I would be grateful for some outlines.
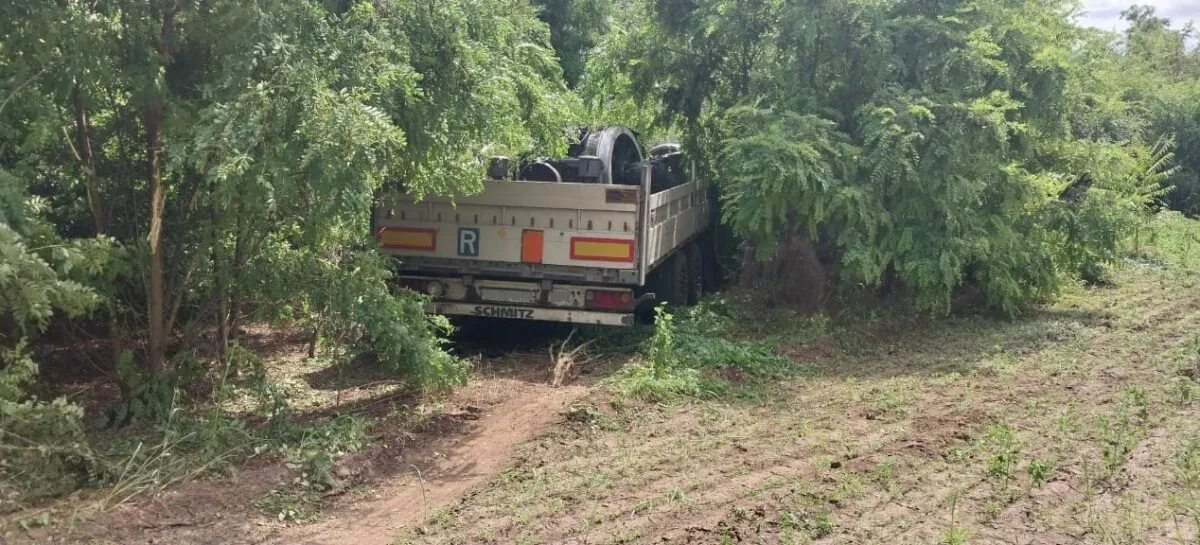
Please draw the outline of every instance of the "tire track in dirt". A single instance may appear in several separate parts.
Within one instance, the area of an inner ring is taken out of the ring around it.
[[[1094,340],[1091,349],[1096,361],[1107,365],[1090,368],[1089,380],[1081,381],[1068,390],[1060,384],[1037,383],[1038,377],[1023,377],[1014,388],[1027,398],[1039,397],[1053,406],[1063,406],[1072,399],[1088,399],[1097,405],[1083,407],[1086,416],[1095,416],[1101,405],[1109,403],[1132,384],[1142,383],[1163,377],[1163,370],[1155,368],[1150,360],[1160,351],[1139,351],[1127,345],[1129,332],[1111,331]],[[1075,510],[1084,497],[1084,486],[1079,483],[1081,473],[1074,460],[1066,460],[1069,466],[1060,469],[1070,472],[1060,486],[1047,487],[1048,493],[1023,496],[1004,507],[994,522],[983,524],[984,530],[981,536],[998,543],[1011,542],[1014,531],[1029,538],[1020,543],[1047,544],[1077,541],[1089,531],[1086,525],[1078,520]],[[1173,302],[1153,310],[1148,320],[1154,326],[1140,330],[1154,336],[1148,343],[1164,350],[1175,348],[1186,340],[1189,324],[1200,323],[1200,297]],[[964,497],[960,509],[982,512],[990,498],[986,476],[968,473],[960,476],[954,487],[962,491]],[[920,524],[899,524],[899,532],[895,532],[897,523],[887,524],[893,531],[892,535],[904,542],[916,542],[936,537],[936,533]],[[1017,529],[1029,527],[1031,515],[1035,513],[1073,523],[1064,525],[1060,522],[1057,533],[1042,527],[1023,533]],[[1007,424],[1024,427],[1035,434],[1048,432],[1041,428],[1051,423],[1032,414],[1030,418],[1009,420]],[[1135,350],[1129,359],[1119,359],[1130,350]],[[1113,380],[1113,370],[1120,374],[1121,380]],[[949,516],[943,516],[944,526],[949,524]],[[939,511],[948,512],[944,505]]]
[[[1083,381],[1066,390],[1062,384],[1041,382],[1040,377],[1023,375],[1012,387],[1011,393],[1020,393],[1022,399],[1040,398],[1052,406],[1062,406],[1071,399],[1082,398],[1104,403],[1126,388],[1132,378],[1161,375],[1161,371],[1154,369],[1149,360],[1154,354],[1143,351],[1133,354],[1133,359],[1121,360],[1100,356],[1113,348],[1127,349],[1128,331],[1110,331],[1091,341],[1089,350],[1098,356],[1093,361],[1106,363],[1103,367],[1090,367],[1090,380]],[[1189,323],[1195,323],[1196,310],[1200,307],[1200,297],[1168,303],[1152,310],[1148,319],[1153,326],[1142,330],[1155,335],[1150,344],[1165,343],[1168,349],[1182,342]],[[996,531],[984,532],[990,540],[1001,543],[1010,541],[1014,529],[1029,524],[1024,514],[1040,510],[1053,510],[1073,506],[1079,498],[1060,497],[1056,499],[1042,498],[1038,505],[1030,505],[1029,498],[1021,498],[1006,507],[995,525]],[[949,484],[948,490],[961,490],[964,497],[963,508],[981,511],[989,499],[987,479],[981,474],[968,472]],[[903,542],[917,542],[936,537],[936,529],[929,528],[924,522],[893,520],[882,524],[891,530],[891,536]],[[1044,529],[1029,533],[1037,538],[1023,543],[1058,543],[1075,540],[1086,531],[1080,524],[1073,532],[1055,534]],[[1050,423],[1031,414],[1032,419],[1012,419],[1007,424],[1025,427],[1036,433],[1040,426]],[[928,513],[948,513],[948,508],[938,502],[925,501],[925,508],[916,510]],[[914,505],[913,501],[928,497],[928,490],[915,490],[901,502],[907,505]],[[1109,380],[1104,375],[1112,367],[1126,372],[1125,380]],[[982,406],[1003,407],[1005,395],[979,401]],[[1075,486],[1056,487],[1065,495],[1078,496]],[[860,526],[870,520],[865,514],[855,520]],[[1058,513],[1065,521],[1074,519],[1073,513]],[[943,525],[949,525],[949,515],[943,515]],[[993,388],[1001,386],[998,382]]]
[[[588,387],[575,385],[556,388],[540,385],[527,385],[524,390],[493,407],[464,433],[445,438],[392,462],[418,469],[394,481],[383,485],[371,499],[328,512],[324,520],[310,525],[288,527],[271,538],[270,543],[317,545],[349,544],[362,545],[388,545],[402,528],[421,524],[431,514],[454,503],[472,489],[492,479],[512,462],[517,447],[545,433],[561,420],[561,412],[570,404],[586,395]]]
[[[822,445],[806,444],[797,449],[774,453],[775,463],[756,464],[747,470],[744,461],[736,456],[729,457],[725,463],[714,466],[697,480],[710,484],[706,487],[689,491],[685,500],[690,504],[704,509],[706,515],[699,518],[688,508],[677,514],[650,513],[624,518],[615,523],[617,529],[601,528],[606,533],[614,532],[646,535],[650,541],[670,542],[679,540],[693,529],[714,526],[720,522],[734,505],[773,479],[793,480],[807,475],[814,478],[820,472],[814,465],[817,459],[828,456]],[[842,421],[843,426],[851,423],[855,430],[849,434],[856,438],[856,446],[866,445],[869,450],[888,443],[894,431],[882,427],[873,427],[866,420]],[[680,475],[670,475],[659,479],[651,485],[638,490],[637,499],[661,497],[679,483]],[[756,452],[759,447],[765,452],[771,445],[745,445],[732,450],[744,452]],[[564,543],[588,543],[587,536],[572,540],[566,539],[566,535],[554,536]],[[837,459],[837,465],[848,463],[854,459]]]

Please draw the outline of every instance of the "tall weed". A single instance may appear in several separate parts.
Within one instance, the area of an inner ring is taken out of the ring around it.
[[[682,398],[718,395],[745,384],[755,384],[792,375],[799,370],[788,358],[775,353],[773,346],[765,341],[738,338],[735,325],[736,308],[720,299],[710,299],[675,316],[662,307],[656,308],[656,322],[642,361],[627,368],[615,381],[620,396],[658,402]]]

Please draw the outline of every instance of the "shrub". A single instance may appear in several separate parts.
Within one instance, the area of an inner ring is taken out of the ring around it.
[[[724,301],[715,298],[683,311],[678,318],[661,306],[657,308],[653,335],[650,339],[644,360],[627,368],[616,380],[619,395],[650,401],[674,401],[681,398],[717,395],[729,389],[731,381],[755,383],[791,375],[798,370],[791,360],[775,353],[769,342],[735,339],[732,311]]]
[[[58,311],[72,317],[82,315],[100,303],[100,298],[93,290],[71,278],[76,268],[96,270],[103,267],[102,249],[109,245],[105,240],[66,243],[59,240],[45,256],[28,248],[23,237],[7,224],[0,222],[0,323],[6,327],[0,334],[0,498],[6,506],[18,507],[20,501],[51,495],[76,486],[93,478],[98,470],[95,457],[83,436],[82,409],[62,398],[47,402],[30,393],[39,369],[28,348],[28,337],[39,333],[47,327],[53,314]]]
[[[371,249],[347,249],[322,256],[302,249],[279,248],[269,261],[257,268],[261,278],[255,282],[262,286],[265,297],[272,299],[266,306],[291,310],[291,316],[282,316],[309,325],[318,333],[324,355],[335,364],[348,362],[367,355],[383,366],[402,374],[412,385],[423,388],[441,388],[465,383],[469,363],[446,352],[444,336],[452,330],[446,317],[425,315],[426,297],[391,285],[394,274],[386,258]]]
[[[705,393],[706,389],[697,369],[682,365],[676,350],[674,316],[666,310],[665,304],[655,308],[655,325],[647,356],[643,361],[630,367],[618,378],[617,389],[620,396],[633,398],[654,402],[669,402],[684,397],[698,397]]]

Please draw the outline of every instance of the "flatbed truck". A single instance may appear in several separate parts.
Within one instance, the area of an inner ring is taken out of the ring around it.
[[[372,215],[372,226],[380,251],[396,258],[400,284],[430,296],[429,311],[446,315],[628,326],[660,302],[679,306],[694,303],[716,274],[710,233],[714,222],[714,208],[708,185],[683,161],[676,145],[656,146],[645,160],[633,132],[615,126],[587,134],[575,148],[576,155],[560,161],[540,160],[512,172],[506,158],[494,158],[482,191],[472,195],[415,199],[401,192],[395,199],[378,204]]]

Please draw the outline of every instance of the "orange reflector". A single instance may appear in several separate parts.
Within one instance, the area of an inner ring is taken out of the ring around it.
[[[381,247],[389,249],[404,249],[411,250],[432,251],[436,250],[436,229],[414,228],[384,227],[377,232],[377,239]]]
[[[632,262],[634,258],[634,241],[627,239],[613,239],[595,238],[573,237],[570,243],[570,259],[578,260],[620,262]]]
[[[543,231],[539,230],[525,230],[522,232],[521,247],[521,261],[527,263],[535,263],[539,264],[543,262],[543,244],[544,240]]]

